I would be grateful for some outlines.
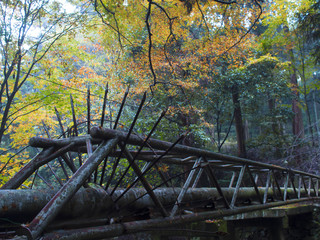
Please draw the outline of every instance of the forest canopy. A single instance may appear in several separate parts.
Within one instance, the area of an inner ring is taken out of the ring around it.
[[[145,135],[156,121],[154,117],[167,112],[153,136],[161,140],[174,141],[184,132],[188,132],[183,144],[289,167],[299,168],[319,174],[319,152],[320,136],[318,115],[320,102],[319,39],[320,14],[319,1],[309,0],[274,0],[270,1],[250,0],[114,0],[2,0],[0,4],[0,57],[1,61],[0,114],[0,169],[1,173],[0,184],[4,184],[10,177],[36,154],[35,150],[28,147],[28,141],[31,136],[62,137],[60,122],[67,133],[72,131],[74,124],[70,102],[74,105],[78,124],[86,122],[87,98],[91,101],[92,124],[112,127],[125,92],[128,91],[128,99],[118,127],[127,131],[144,93],[147,97],[143,112],[139,117],[134,132]],[[108,88],[108,97],[105,110],[102,105],[106,88]],[[103,110],[106,118],[105,124],[98,122]],[[79,128],[79,134],[86,134],[87,130]]]

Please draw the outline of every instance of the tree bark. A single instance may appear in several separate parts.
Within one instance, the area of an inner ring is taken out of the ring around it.
[[[234,86],[232,89],[232,96],[234,108],[234,114],[236,130],[237,140],[238,156],[241,157],[246,158],[247,154],[246,155],[245,137],[245,133],[242,118],[242,114],[240,102],[239,98],[240,98],[239,94],[239,90],[237,86]]]
[[[318,116],[317,105],[315,93],[316,91],[315,89],[313,92],[313,104],[315,119],[315,128],[317,133],[318,139],[318,145],[320,145],[320,133],[318,123]]]

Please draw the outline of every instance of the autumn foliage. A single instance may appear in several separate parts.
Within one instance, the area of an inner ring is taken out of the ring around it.
[[[52,6],[45,1],[37,0],[37,4],[29,3],[34,15],[25,13],[25,27],[16,14],[22,3],[0,3],[2,17],[1,24],[9,29],[13,26],[21,26],[18,32],[1,31],[1,99],[1,124],[0,128],[1,154],[0,160],[1,184],[5,182],[26,162],[37,152],[26,147],[29,138],[35,135],[55,137],[62,137],[54,106],[58,110],[66,131],[73,126],[70,104],[70,93],[74,99],[78,123],[86,122],[87,96],[89,88],[93,123],[97,124],[101,115],[104,92],[108,83],[109,91],[106,111],[107,121],[111,127],[125,91],[129,88],[129,99],[120,126],[125,131],[129,126],[142,94],[147,91],[147,104],[144,114],[138,122],[135,131],[145,134],[154,121],[153,116],[166,109],[167,113],[155,137],[171,141],[184,131],[190,132],[183,144],[213,149],[259,160],[278,161],[277,164],[288,164],[295,165],[297,158],[292,155],[302,152],[298,149],[319,145],[318,113],[319,109],[319,67],[314,61],[315,53],[311,50],[315,40],[310,41],[310,28],[305,34],[299,26],[305,13],[312,10],[314,15],[317,11],[312,0],[289,1],[277,0],[271,2],[253,1],[175,0],[124,0],[69,1],[79,8],[75,12],[67,13],[61,3],[53,1]],[[13,22],[5,21],[4,15],[12,15]],[[290,80],[294,77],[299,81],[294,87]]]

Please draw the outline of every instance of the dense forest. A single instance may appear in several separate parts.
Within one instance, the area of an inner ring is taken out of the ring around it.
[[[4,183],[38,152],[28,146],[28,139],[36,135],[55,138],[62,137],[58,117],[69,134],[74,126],[70,101],[74,105],[77,124],[86,123],[87,98],[90,98],[92,119],[92,124],[100,125],[101,113],[105,114],[104,127],[112,126],[124,95],[129,93],[119,125],[119,129],[127,131],[143,96],[146,92],[146,103],[133,132],[144,135],[148,133],[161,113],[167,112],[152,137],[173,142],[183,133],[189,133],[183,140],[183,144],[311,172],[319,175],[320,136],[319,123],[320,101],[320,1],[309,0],[114,0],[1,0],[0,5],[0,57],[1,61],[0,114],[0,186]],[[103,103],[106,88],[108,92],[104,110]],[[79,134],[85,134],[87,130],[79,128]]]

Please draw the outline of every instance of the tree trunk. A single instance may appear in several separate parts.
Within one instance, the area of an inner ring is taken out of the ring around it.
[[[268,100],[268,104],[269,112],[272,117],[272,130],[275,135],[279,135],[280,133],[278,125],[276,121],[276,119],[274,115],[275,105],[276,107],[275,100],[276,99],[270,98]]]
[[[294,114],[292,125],[293,127],[293,133],[296,137],[301,138],[305,137],[304,136],[304,132],[302,116],[302,112],[300,106],[299,108],[299,103],[298,101],[299,97],[299,93],[297,89],[298,87],[296,73],[294,70],[294,72],[291,76],[291,80],[293,96],[292,103],[292,110]]]
[[[293,129],[293,133],[297,139],[303,139],[304,137],[304,130],[303,125],[302,112],[298,101],[299,97],[298,86],[297,81],[296,72],[294,69],[294,73],[291,76],[292,91],[293,95],[292,102],[292,110],[294,114],[292,125]],[[294,158],[297,165],[298,166],[302,163],[303,159],[301,157],[299,153],[299,149],[300,149],[299,145],[295,145],[297,146],[294,146],[294,152],[295,156]]]
[[[244,125],[244,133],[246,142],[248,139],[249,141],[250,136],[249,129],[249,123],[247,119],[246,118]]]
[[[278,124],[277,121],[275,114],[276,104],[276,102],[274,98],[270,98],[268,95],[268,103],[269,113],[271,117],[272,121],[272,131],[275,137],[279,139],[279,143],[281,143],[275,146],[275,156],[278,156],[276,157],[281,158],[283,155],[281,150],[282,146],[281,142],[282,142],[283,137],[281,129],[281,125]]]
[[[315,144],[314,139],[313,128],[311,118],[310,108],[308,104],[307,95],[307,90],[306,81],[303,76],[304,81],[303,79],[304,95],[304,101],[306,106],[306,110],[308,122],[308,129],[307,127],[309,134],[310,132],[312,142],[312,146],[316,145]]]
[[[320,133],[318,123],[318,116],[317,105],[315,93],[316,91],[315,89],[313,92],[313,104],[315,119],[315,128],[317,133],[318,139],[318,145],[320,145]]]
[[[242,115],[240,102],[239,98],[239,90],[237,86],[234,86],[232,90],[232,96],[234,108],[234,114],[236,130],[237,140],[238,156],[241,157],[245,158],[247,156],[246,152],[245,139],[245,133],[242,119]]]
[[[305,62],[306,58],[305,53],[305,46],[306,42],[302,40],[303,41],[301,45],[300,46],[300,51],[301,63],[302,71],[301,78],[303,85],[303,95],[306,108],[306,112],[308,121],[308,125],[307,130],[308,128],[308,132],[311,136],[312,144],[312,146],[315,146],[313,130],[313,128],[311,120],[310,108],[308,104],[308,98],[307,100],[308,95],[306,78],[305,73]]]
[[[183,113],[179,113],[178,115],[179,117],[180,122],[181,120],[181,126],[186,127],[189,129],[190,127],[190,116],[187,115]],[[184,145],[194,147],[194,138],[193,133],[190,133],[183,139],[182,144]]]

